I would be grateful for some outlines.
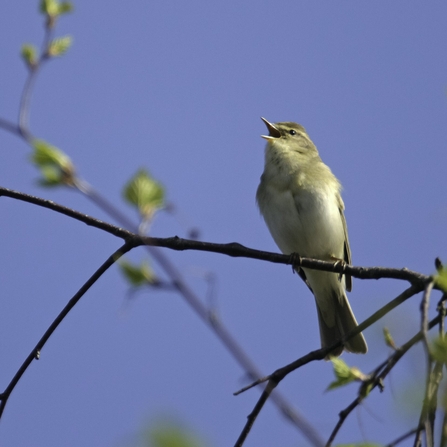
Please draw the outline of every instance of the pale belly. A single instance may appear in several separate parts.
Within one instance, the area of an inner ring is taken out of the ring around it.
[[[345,236],[339,208],[335,195],[322,190],[316,191],[303,191],[299,193],[299,200],[295,200],[290,190],[286,189],[282,191],[267,187],[265,191],[264,199],[260,209],[272,236],[281,251],[286,254],[294,252],[304,257],[311,257],[330,260],[332,256],[343,260],[344,256],[344,244]]]

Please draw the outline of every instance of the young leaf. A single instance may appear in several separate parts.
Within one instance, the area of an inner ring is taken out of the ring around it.
[[[149,434],[148,445],[155,447],[199,447],[203,445],[197,438],[187,431],[185,429],[177,427],[171,424],[167,425],[161,426],[151,430]]]
[[[155,281],[156,278],[154,273],[150,267],[148,263],[143,261],[140,265],[135,265],[124,259],[122,258],[118,261],[121,271],[125,277],[132,286],[139,287],[144,285],[151,284]]]
[[[59,8],[59,5],[57,0],[41,0],[40,5],[40,12],[49,16],[56,16],[58,12]]]
[[[390,347],[395,350],[397,349],[397,348],[393,339],[390,332],[389,332],[388,328],[384,327],[383,330],[384,337],[386,345]]]
[[[21,54],[22,58],[26,64],[29,68],[33,68],[36,65],[37,61],[37,50],[35,46],[31,44],[24,44],[21,49]]]
[[[59,149],[42,140],[35,140],[33,143],[34,152],[31,157],[33,162],[39,169],[42,175],[42,178],[39,183],[44,186],[55,186],[64,184],[71,186],[74,184],[75,178],[75,170],[70,158]]]
[[[333,357],[331,360],[333,364],[334,372],[337,379],[328,386],[327,390],[334,389],[348,384],[356,380],[363,381],[367,380],[367,376],[361,372],[358,368],[353,367],[349,367],[342,359]]]
[[[150,219],[156,211],[162,207],[164,202],[164,189],[161,184],[152,178],[146,170],[140,169],[130,180],[125,186],[124,189],[123,194],[126,201],[137,208],[141,216],[146,219]]]
[[[59,4],[58,13],[60,15],[72,12],[73,8],[73,6],[71,2],[65,1],[66,2],[62,2]]]
[[[60,15],[71,12],[73,10],[73,6],[71,2],[66,1],[59,3],[58,0],[41,0],[40,7],[40,12],[54,18]]]
[[[54,39],[49,45],[47,52],[47,54],[51,57],[55,57],[62,56],[69,48],[72,44],[72,37],[70,36],[65,36],[63,37]]]

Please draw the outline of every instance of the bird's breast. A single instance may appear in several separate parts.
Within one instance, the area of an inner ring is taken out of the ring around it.
[[[335,193],[332,189],[324,187],[307,187],[300,179],[298,175],[292,180],[283,182],[273,179],[268,180],[263,178],[259,187],[257,197],[259,207],[274,240],[283,253],[288,254],[295,252],[302,256],[328,259],[332,256],[343,258],[344,232],[339,208]]]

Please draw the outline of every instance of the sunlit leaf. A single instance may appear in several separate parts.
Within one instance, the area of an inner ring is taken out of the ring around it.
[[[75,169],[69,157],[59,149],[42,140],[34,140],[33,145],[34,151],[31,158],[33,162],[40,170],[42,177],[38,182],[43,186],[73,185],[75,177]]]
[[[149,436],[150,440],[150,447],[200,447],[204,445],[190,433],[185,430],[175,426],[163,426],[152,429]]]
[[[334,389],[348,384],[354,381],[365,381],[368,377],[364,374],[356,367],[349,367],[342,359],[333,357],[331,361],[333,365],[336,380],[331,383],[326,390]]]
[[[386,345],[392,348],[393,349],[397,349],[394,341],[392,337],[390,332],[389,332],[388,328],[384,327],[383,329],[383,333]]]
[[[47,52],[49,56],[54,57],[62,56],[69,48],[72,44],[72,37],[70,36],[66,36],[58,38],[57,38],[52,41],[49,45]]]
[[[121,271],[125,277],[132,286],[138,287],[149,284],[153,283],[156,278],[154,273],[148,263],[143,261],[140,265],[133,264],[126,260],[122,258],[118,262]]]
[[[164,189],[161,184],[152,178],[146,170],[140,169],[130,180],[125,186],[124,189],[123,194],[126,201],[136,207],[141,215],[146,219],[150,218],[154,213],[154,212],[162,207],[164,202]]]
[[[34,67],[37,62],[37,49],[34,45],[30,44],[24,44],[21,49],[21,54],[22,58],[29,68],[30,67]]]
[[[40,5],[40,12],[49,16],[55,18],[60,15],[68,13],[72,11],[73,7],[72,3],[67,1],[61,2],[57,0],[41,0]]]
[[[59,8],[59,5],[57,0],[41,0],[40,5],[40,12],[47,15],[52,16],[56,16],[58,12]]]

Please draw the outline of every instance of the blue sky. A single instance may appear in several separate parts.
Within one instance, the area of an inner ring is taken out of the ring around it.
[[[34,134],[63,149],[73,159],[80,175],[130,216],[137,218],[121,199],[121,188],[139,167],[146,167],[167,189],[168,200],[176,206],[176,217],[162,212],[152,226],[152,236],[187,236],[188,228],[197,226],[204,241],[241,243],[252,248],[278,251],[255,206],[255,193],[263,167],[262,115],[272,121],[296,121],[305,126],[323,158],[342,182],[354,265],[404,267],[432,274],[436,255],[447,261],[446,239],[447,213],[445,190],[447,95],[447,4],[439,1],[423,5],[416,1],[336,2],[283,1],[209,2],[110,2],[74,1],[75,12],[61,19],[55,33],[72,35],[75,43],[65,57],[50,62],[40,73],[32,100],[31,127]],[[131,446],[135,435],[162,416],[180,421],[215,447],[233,445],[259,394],[255,389],[235,398],[232,393],[246,383],[243,371],[183,300],[173,293],[147,290],[129,300],[128,288],[115,266],[94,286],[62,324],[20,382],[7,405],[0,428],[1,446],[36,445]],[[121,241],[67,218],[33,206],[4,198],[0,199],[2,242],[0,261],[1,300],[0,384],[3,388],[58,312],[91,274],[119,245]],[[204,301],[208,289],[204,277],[211,272],[216,277],[215,302],[221,319],[265,374],[319,347],[316,311],[312,296],[289,267],[213,254],[165,251]],[[419,347],[411,351],[387,382],[384,394],[375,393],[348,420],[335,442],[389,442],[418,423],[408,399],[423,373]],[[37,2],[20,0],[0,6],[0,117],[15,120],[26,71],[18,55],[23,42],[42,42],[42,17],[37,14]],[[316,362],[291,375],[278,387],[326,439],[337,421],[337,413],[356,397],[356,385],[325,393],[333,376],[330,363]],[[38,173],[29,161],[30,149],[16,137],[0,131],[0,185],[44,197],[105,220],[112,220],[79,194],[69,190],[44,190],[36,185]],[[418,330],[420,297],[416,297],[365,332],[371,351],[365,356],[344,355],[344,360],[368,373],[390,353],[380,334],[386,325],[400,345]],[[254,427],[246,446],[303,446],[307,441],[268,403]],[[349,297],[358,320],[364,319],[407,287],[395,281],[356,281]],[[147,256],[141,248],[129,257],[139,261]]]

